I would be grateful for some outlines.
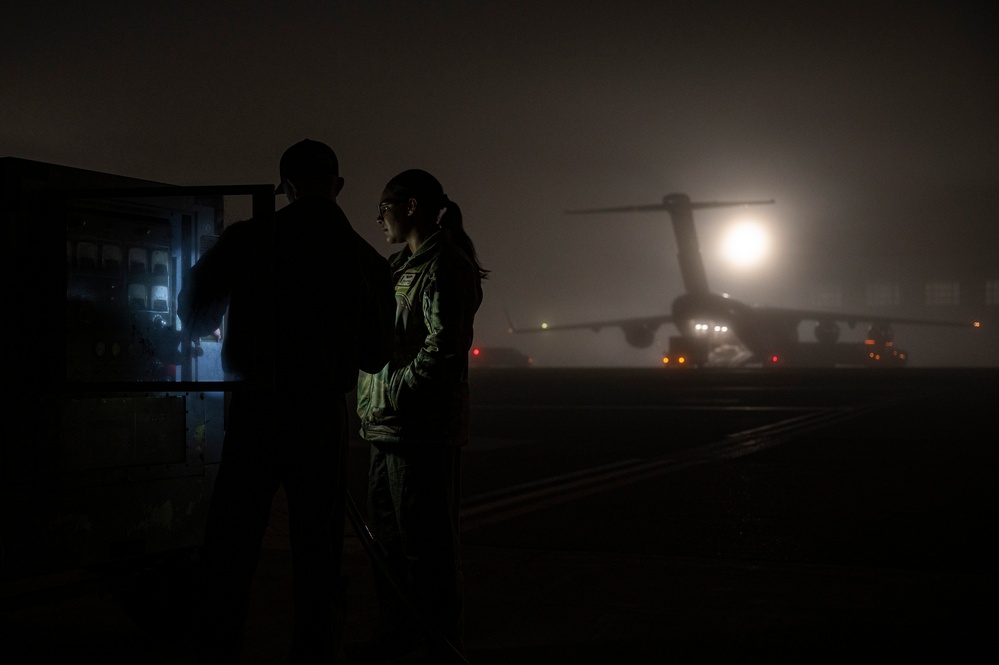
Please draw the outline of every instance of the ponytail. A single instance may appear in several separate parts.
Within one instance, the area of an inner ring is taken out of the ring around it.
[[[440,216],[437,220],[438,226],[449,233],[453,241],[465,252],[476,268],[480,279],[485,279],[490,271],[482,267],[473,242],[463,228],[463,217],[458,205],[448,199],[440,183],[433,175],[420,169],[410,169],[399,174],[390,180],[386,188],[392,195],[402,198],[414,198],[430,210],[437,210]]]
[[[463,217],[459,206],[448,199],[445,194],[443,201],[444,211],[438,222],[441,229],[449,232],[452,239],[468,256],[475,266],[481,280],[486,279],[490,271],[483,268],[480,262],[473,242],[463,228]]]

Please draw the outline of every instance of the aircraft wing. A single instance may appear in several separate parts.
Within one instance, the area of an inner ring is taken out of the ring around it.
[[[596,332],[606,327],[616,327],[622,330],[629,345],[639,348],[646,348],[654,342],[656,331],[663,324],[672,322],[673,317],[668,315],[626,318],[574,323],[556,324],[543,323],[539,326],[524,328],[515,327],[507,312],[507,317],[509,326],[508,331],[512,333],[524,333],[566,330],[580,330],[585,329]]]
[[[763,306],[755,306],[750,308],[768,317],[782,319],[790,323],[797,323],[803,321],[815,321],[844,323],[851,328],[860,323],[888,325],[923,325],[970,328],[977,327],[979,322],[898,317],[889,315],[773,307]],[[589,330],[597,332],[604,328],[617,327],[626,331],[631,330],[655,331],[660,325],[673,323],[673,317],[669,315],[607,319],[595,321],[564,323],[544,323],[538,326],[522,327],[515,325],[507,312],[508,331],[512,333],[525,333],[566,330]]]
[[[509,332],[522,333],[539,332],[563,330],[584,329],[596,332],[606,327],[618,327],[626,330],[631,329],[637,329],[654,330],[663,324],[672,322],[672,317],[668,315],[659,315],[661,316],[638,317],[585,322],[567,323],[544,323],[539,326],[529,327],[516,327],[508,317]]]
[[[752,308],[758,311],[790,321],[829,321],[845,323],[851,328],[858,323],[864,323],[888,325],[931,325],[951,327],[977,327],[977,322],[948,320],[911,318],[877,314],[848,313],[817,310],[809,310],[761,306]]]

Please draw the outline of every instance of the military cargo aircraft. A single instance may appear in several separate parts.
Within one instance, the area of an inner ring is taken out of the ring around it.
[[[628,345],[643,348],[651,345],[660,326],[670,323],[679,333],[670,337],[669,348],[663,355],[663,363],[672,367],[729,366],[901,366],[907,362],[907,353],[895,345],[892,324],[977,327],[978,323],[903,318],[865,314],[772,307],[752,306],[710,290],[694,225],[693,210],[773,204],[774,200],[755,200],[724,202],[691,202],[687,194],[669,194],[656,204],[565,211],[570,214],[666,211],[671,219],[678,248],[678,258],[684,292],[673,301],[670,312],[664,315],[518,328],[509,320],[509,333],[527,333],[579,329],[598,331],[605,327],[621,327]],[[863,342],[839,342],[842,325],[852,328],[859,323],[867,324],[868,332]],[[815,321],[815,342],[801,341],[798,334],[799,323]]]

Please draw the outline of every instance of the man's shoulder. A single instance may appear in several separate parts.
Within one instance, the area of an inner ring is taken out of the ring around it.
[[[224,227],[222,235],[224,236],[231,237],[238,236],[248,232],[253,226],[256,221],[252,218],[247,218],[249,219],[238,220],[229,224]]]
[[[281,208],[274,213],[277,218],[286,217],[296,217],[325,218],[334,217],[346,220],[345,214],[336,201],[327,198],[315,196],[296,200]]]
[[[343,210],[335,201],[318,197],[296,201],[275,212],[276,228],[277,232],[303,232],[319,239],[324,238],[331,241],[337,238],[356,235],[355,230]]]
[[[254,226],[252,218],[232,222],[225,226],[218,239],[216,246],[231,250],[241,246],[250,241],[252,234],[252,230]]]

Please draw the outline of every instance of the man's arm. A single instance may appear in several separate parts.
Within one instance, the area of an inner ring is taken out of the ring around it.
[[[184,274],[183,287],[178,296],[178,312],[183,330],[193,338],[209,335],[219,328],[229,303],[230,283],[230,271],[227,266],[227,260],[229,240],[224,232],[218,242],[201,256],[199,260]]]
[[[373,374],[381,370],[390,359],[394,346],[394,331],[396,311],[396,301],[391,269],[386,259],[382,256],[362,239],[358,236],[359,244],[359,306],[357,336],[357,356],[359,368],[365,372]]]

